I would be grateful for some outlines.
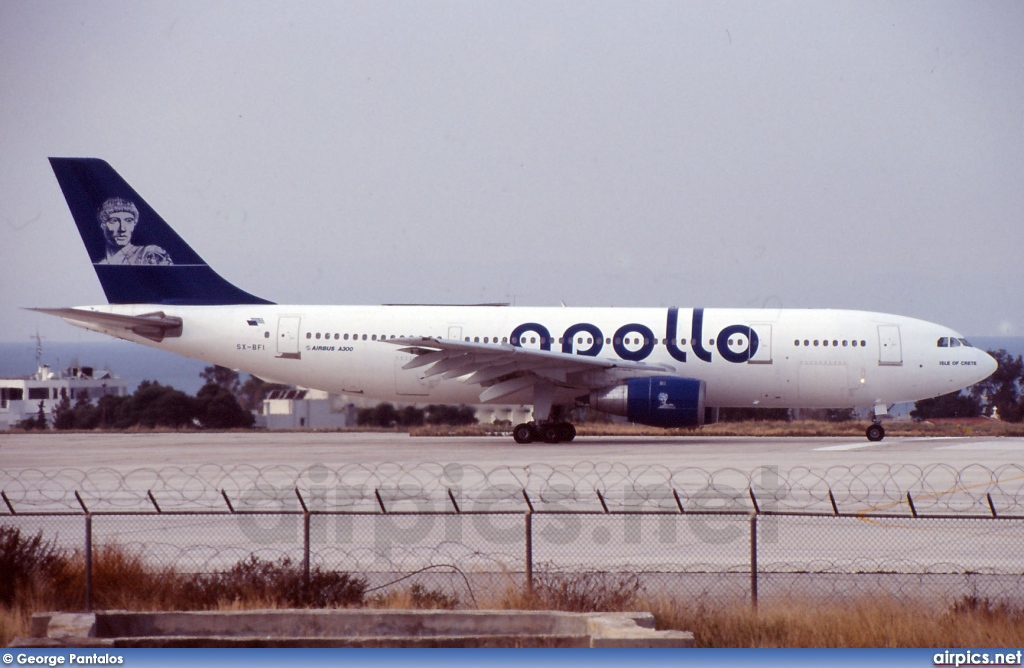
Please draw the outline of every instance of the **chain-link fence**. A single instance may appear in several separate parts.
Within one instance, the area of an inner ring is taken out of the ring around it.
[[[320,465],[301,470],[284,467],[179,467],[121,472],[111,469],[3,472],[1,523],[86,555],[86,605],[91,604],[91,556],[98,547],[115,545],[139,555],[148,563],[186,573],[218,573],[253,555],[266,560],[290,559],[307,573],[313,568],[359,574],[374,592],[416,584],[455,595],[467,605],[480,605],[507,590],[581,578],[608,591],[620,586],[642,594],[724,602],[790,598],[834,602],[858,596],[884,595],[907,599],[978,597],[1024,605],[1024,517],[1021,513],[1024,468],[868,467],[821,470],[763,468],[752,472],[604,466],[503,468],[490,471],[469,467],[433,465],[329,468]]]

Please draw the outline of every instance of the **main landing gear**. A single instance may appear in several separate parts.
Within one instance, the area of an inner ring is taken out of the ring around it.
[[[520,444],[528,444],[537,440],[541,440],[548,443],[570,442],[576,437],[576,429],[571,423],[559,421],[546,421],[544,422],[532,422],[519,424],[513,430],[513,439]]]

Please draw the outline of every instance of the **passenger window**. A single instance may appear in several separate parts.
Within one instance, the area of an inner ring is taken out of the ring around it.
[[[819,340],[815,340],[814,339],[813,344],[815,347],[819,346]]]
[[[312,338],[312,334],[311,332],[307,332],[306,337],[307,339],[311,339]]]
[[[838,340],[833,340],[832,344],[834,347],[838,347],[839,343],[838,344]]]
[[[793,345],[798,347],[800,344],[799,340],[795,340]]]
[[[830,346],[829,345],[829,341],[828,340],[824,340],[823,342],[823,346],[826,347]]]
[[[808,340],[804,340],[803,344],[805,347],[810,345],[810,341]]]
[[[362,340],[365,341],[367,340],[367,335],[365,334],[362,335]]]
[[[321,337],[321,333],[317,332],[319,333],[316,333],[315,338],[319,340]]]
[[[349,338],[349,334],[345,333],[343,338],[347,341]]]
[[[270,333],[271,332],[267,331],[265,333],[265,338],[270,338]]]

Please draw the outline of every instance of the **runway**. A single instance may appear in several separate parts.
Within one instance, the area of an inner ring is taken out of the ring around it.
[[[490,468],[536,464],[565,467],[587,462],[636,466],[697,467],[712,470],[731,468],[746,471],[768,466],[784,469],[863,465],[872,463],[928,465],[941,464],[958,469],[977,463],[991,468],[1024,461],[1024,438],[967,437],[959,438],[893,438],[873,443],[862,437],[626,437],[581,437],[569,444],[544,444],[516,445],[509,437],[436,438],[416,437],[395,433],[232,432],[228,433],[46,433],[0,434],[0,469],[10,473],[20,469],[43,469],[109,467],[118,469],[209,464],[269,466],[283,464],[302,469],[319,463],[324,466],[437,463]]]
[[[523,573],[525,518],[532,516],[532,556],[537,568],[549,572],[641,573],[646,586],[719,597],[745,596],[755,512],[763,593],[838,596],[878,591],[911,597],[977,592],[993,598],[1021,598],[1019,545],[1024,513],[1024,438],[889,438],[874,444],[862,438],[642,437],[583,437],[570,444],[520,446],[505,438],[415,438],[395,433],[234,433],[8,434],[0,436],[0,488],[15,511],[0,522],[57,536],[70,550],[80,546],[82,504],[94,514],[94,540],[130,546],[154,561],[189,571],[225,568],[251,553],[302,562],[302,507],[314,511],[306,532],[315,564],[369,574],[382,581],[424,569],[445,568],[445,587],[458,588],[463,573],[485,580],[499,573]]]
[[[332,506],[355,511],[377,511],[382,503],[425,502],[449,510],[449,490],[457,490],[469,503],[485,499],[489,509],[525,510],[524,491],[541,509],[552,504],[570,510],[673,510],[685,501],[690,506],[740,511],[753,510],[752,492],[777,511],[868,513],[906,512],[906,493],[917,498],[914,510],[933,514],[992,513],[1024,516],[1024,438],[888,438],[875,444],[859,437],[631,437],[582,437],[570,444],[519,445],[503,437],[426,438],[394,433],[290,432],[68,434],[52,433],[0,435],[0,488],[11,498],[36,510],[79,509],[74,490],[98,508],[124,509],[132,504],[151,509],[150,491],[186,509],[223,507],[223,491],[243,497],[261,485],[274,487],[294,501],[294,490],[332,489]]]

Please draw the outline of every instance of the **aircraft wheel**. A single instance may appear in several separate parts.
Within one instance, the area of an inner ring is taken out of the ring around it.
[[[576,436],[576,428],[570,423],[566,422],[559,425],[561,434],[560,441],[563,442],[572,442]]]
[[[869,426],[866,431],[866,435],[869,441],[875,442],[880,441],[884,438],[885,434],[884,428],[879,424],[876,423]]]
[[[544,441],[551,444],[560,442],[562,440],[563,431],[559,423],[552,423],[544,426],[541,430],[541,435]]]
[[[533,442],[535,436],[534,431],[528,424],[518,424],[513,430],[513,437],[516,443],[523,444],[528,444]]]

